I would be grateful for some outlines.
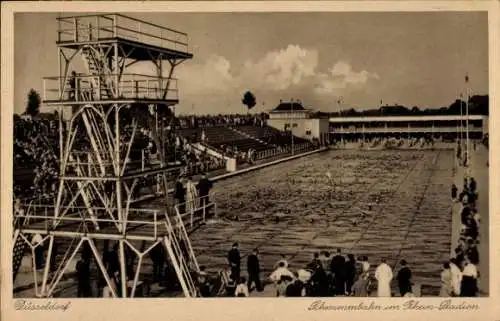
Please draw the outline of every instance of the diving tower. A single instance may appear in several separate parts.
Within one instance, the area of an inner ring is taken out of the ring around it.
[[[100,14],[58,18],[57,45],[59,65],[59,76],[43,78],[43,104],[57,108],[59,117],[59,184],[55,201],[26,204],[23,211],[14,215],[14,253],[13,262],[14,278],[21,262],[25,247],[30,247],[34,258],[37,247],[48,243],[47,256],[40,287],[34,265],[35,291],[38,297],[52,297],[67,268],[84,246],[93,254],[92,262],[105,281],[113,297],[134,297],[145,257],[157,245],[163,248],[186,297],[198,296],[194,275],[200,270],[189,240],[188,229],[193,227],[193,221],[203,220],[205,210],[180,214],[168,196],[169,184],[180,169],[180,165],[169,163],[166,154],[166,139],[174,117],[171,107],[179,102],[177,83],[174,74],[175,67],[194,56],[188,51],[188,37],[186,33],[118,14]],[[119,270],[114,272],[107,266],[100,245],[104,242],[114,242],[118,250]],[[162,208],[148,208],[135,206],[146,190],[163,199]],[[151,74],[126,72],[135,64],[141,64],[144,70],[151,70]],[[53,270],[49,262],[56,262],[57,269]],[[151,155],[144,157],[145,149]],[[70,113],[67,120],[62,115]],[[32,241],[35,234],[39,241]]]

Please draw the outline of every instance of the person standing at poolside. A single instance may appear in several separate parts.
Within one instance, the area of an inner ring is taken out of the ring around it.
[[[183,178],[179,177],[176,182],[175,184],[174,193],[174,197],[178,206],[180,214],[186,213],[185,212],[186,204],[186,190],[183,183]]]
[[[456,258],[452,258],[449,263],[450,267],[451,278],[453,293],[454,296],[459,296],[461,292],[461,287],[462,273],[459,267],[458,267]]]
[[[205,174],[203,174],[202,177],[198,183],[197,187],[198,187],[200,198],[200,205],[204,208],[205,214],[206,215],[208,214],[209,208],[207,208],[207,207],[209,203],[209,193],[213,186],[213,183],[207,178]]]
[[[441,273],[441,287],[439,296],[442,297],[449,297],[453,296],[453,295],[452,274],[450,268],[450,263],[446,261],[443,265],[443,269]]]
[[[466,256],[465,261],[465,265],[462,274],[461,286],[460,297],[475,297],[477,294],[478,288],[477,284],[477,280],[478,274],[476,266],[470,262],[470,261]]]
[[[191,176],[187,178],[185,189],[186,187],[186,213],[194,214],[194,212],[199,206],[198,194],[197,189],[192,177]]]
[[[252,254],[248,256],[247,262],[248,282],[248,288],[251,292],[251,289],[252,283],[255,283],[256,290],[259,292],[263,291],[260,279],[260,266],[258,256],[258,248],[254,249]]]
[[[239,282],[241,270],[241,258],[240,253],[238,249],[238,243],[234,243],[231,249],[228,253],[228,262],[230,266],[231,270],[231,274],[230,278],[236,282]]]
[[[393,277],[393,273],[391,267],[386,263],[386,259],[382,257],[381,263],[376,269],[375,273],[375,277],[378,282],[377,291],[377,297],[391,297],[391,292],[390,283]]]
[[[406,260],[402,259],[400,263],[402,267],[399,271],[397,276],[398,284],[400,292],[401,297],[404,297],[406,293],[411,292],[412,292],[412,284],[411,279],[412,275],[411,271],[407,265],[407,264]]]

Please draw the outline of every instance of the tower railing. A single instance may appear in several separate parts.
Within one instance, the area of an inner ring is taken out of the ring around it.
[[[187,34],[173,29],[160,26],[152,23],[139,20],[134,18],[119,14],[104,14],[100,15],[84,15],[64,17],[58,18],[58,43],[77,43],[104,40],[115,38],[120,38],[134,41],[182,52],[188,52],[188,38]]]
[[[93,75],[76,75],[74,78],[75,84],[73,89],[68,83],[65,87],[59,85],[65,82],[65,77],[43,77],[43,101],[56,101],[60,100],[65,101],[82,101],[82,97],[86,97],[91,94],[93,100],[104,99],[112,99],[104,94],[107,84],[102,84],[101,77]],[[118,85],[119,99],[147,99],[154,100],[159,99],[164,100],[163,96],[167,82],[169,83],[166,100],[179,100],[177,79],[160,78],[152,76],[132,73],[128,74],[121,74]],[[105,75],[110,79],[116,78],[118,75],[113,74]],[[68,76],[66,81],[70,81]],[[97,84],[97,87],[93,84]]]
[[[193,229],[197,222],[206,222],[206,214],[211,208],[213,212],[213,216],[217,216],[217,206],[215,202],[209,201],[203,201],[204,197],[199,197],[194,199],[181,203],[176,204],[174,208],[177,216],[184,222],[184,226],[188,226]]]
[[[38,205],[30,204],[30,210],[24,214],[14,213],[14,220],[22,220],[26,222],[21,229],[26,230],[37,230],[44,234],[43,232],[49,233],[70,234],[76,229],[75,224],[87,223],[90,226],[95,223],[99,225],[112,225],[121,226],[125,221],[129,235],[132,239],[135,236],[147,236],[155,239],[162,236],[165,232],[160,229],[164,223],[164,217],[158,210],[142,209],[128,209],[128,218],[125,220],[113,219],[109,216],[109,212],[116,212],[116,208],[93,207],[93,209],[96,213],[97,218],[93,218],[85,214],[88,208],[81,206],[61,207],[61,211],[66,215],[58,217],[54,217],[55,206],[47,205]],[[110,234],[118,236],[117,228],[114,233],[113,230],[106,232],[102,230],[93,232],[96,234]],[[140,228],[138,231],[133,231]]]

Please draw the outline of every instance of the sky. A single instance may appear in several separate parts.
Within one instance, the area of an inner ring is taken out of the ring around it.
[[[193,114],[243,113],[247,111],[240,101],[247,89],[254,93],[257,99],[257,105],[252,112],[268,111],[279,104],[280,100],[300,99],[307,108],[329,112],[337,110],[341,100],[341,108],[371,109],[380,107],[380,100],[385,104],[401,104],[409,107],[436,108],[447,106],[465,90],[464,77],[469,74],[469,87],[474,94],[488,94],[488,28],[487,13],[474,12],[350,13],[346,12],[310,13],[137,13],[127,15],[182,31],[189,34],[189,49],[194,55],[193,59],[184,62],[175,69],[174,77],[179,79],[180,104],[175,108],[179,114]],[[16,13],[14,31],[15,113],[21,113],[25,110],[27,92],[32,88],[42,93],[42,77],[58,76],[56,39],[57,35],[56,13]],[[150,72],[146,66],[139,64],[127,72]]]

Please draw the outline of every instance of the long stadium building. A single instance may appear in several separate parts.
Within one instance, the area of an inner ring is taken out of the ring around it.
[[[484,135],[488,133],[488,117],[480,115],[457,116],[451,115],[433,115],[431,116],[384,116],[362,117],[333,117],[329,119],[330,127],[330,136],[335,139],[352,139],[382,137],[396,137],[401,138],[410,137],[414,138],[427,136],[431,135],[436,138],[451,139],[455,139],[461,137],[466,138],[468,125],[469,139],[481,139]]]

